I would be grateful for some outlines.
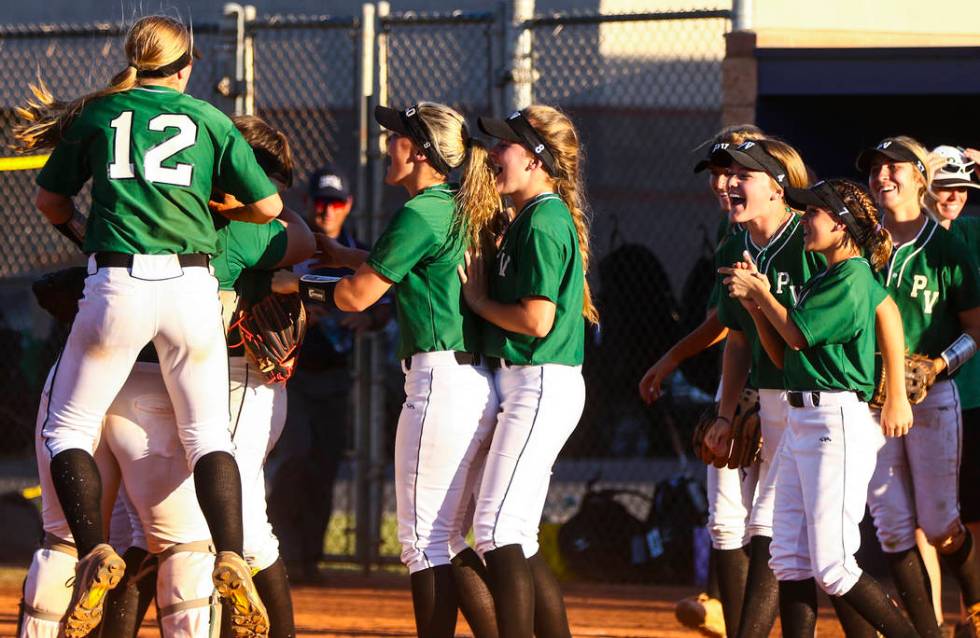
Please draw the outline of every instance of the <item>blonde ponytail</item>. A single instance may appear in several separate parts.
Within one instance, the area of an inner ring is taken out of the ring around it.
[[[62,140],[64,133],[89,101],[132,89],[138,85],[137,69],[151,70],[160,68],[177,60],[192,49],[191,34],[178,20],[165,16],[148,16],[137,21],[128,32],[125,47],[128,60],[127,67],[115,75],[106,87],[67,102],[56,100],[42,79],[38,77],[37,83],[28,86],[34,97],[15,110],[21,121],[13,127],[15,143],[12,148],[17,151],[24,152],[52,149]]]

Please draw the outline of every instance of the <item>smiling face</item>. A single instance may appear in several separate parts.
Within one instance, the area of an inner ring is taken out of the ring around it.
[[[956,220],[962,211],[967,201],[967,187],[954,187],[950,188],[933,186],[933,193],[937,196],[936,208],[937,212],[943,219],[951,221]]]
[[[728,191],[728,184],[730,176],[734,172],[730,169],[714,165],[710,165],[708,179],[709,187],[717,200],[721,211],[728,213],[731,207]]]
[[[868,183],[872,196],[880,207],[886,210],[895,210],[918,202],[920,190],[924,184],[921,175],[911,162],[901,162],[893,160],[883,155],[877,154],[871,164]]]
[[[780,198],[781,194],[768,174],[762,171],[752,170],[737,164],[733,164],[731,173],[727,180],[727,188],[730,205],[730,220],[734,223],[745,223],[768,213],[772,210],[770,203],[776,198]]]
[[[843,224],[825,208],[812,206],[808,206],[806,212],[801,219],[804,230],[804,246],[806,251],[823,252],[834,248],[842,242],[846,231]]]
[[[412,160],[414,156],[414,145],[408,137],[394,132],[389,132],[386,151],[388,159],[388,164],[384,181],[388,185],[400,185],[411,175],[414,169],[414,164]]]
[[[524,190],[530,181],[535,168],[531,165],[537,160],[532,153],[522,145],[504,140],[500,140],[490,151],[491,160],[497,171],[496,184],[498,192],[504,195],[509,195]]]

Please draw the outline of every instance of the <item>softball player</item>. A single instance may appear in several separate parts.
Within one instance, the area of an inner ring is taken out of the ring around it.
[[[781,304],[750,259],[722,270],[731,295],[744,300],[766,350],[784,371],[789,422],[778,453],[771,565],[779,582],[780,613],[784,636],[813,636],[816,618],[815,580],[830,596],[843,598],[884,636],[917,636],[915,629],[870,576],[863,574],[853,557],[860,543],[859,523],[864,514],[868,483],[875,468],[875,452],[883,443],[882,429],[890,436],[901,436],[911,424],[911,412],[904,390],[901,319],[861,253],[865,249],[877,269],[883,266],[889,250],[888,235],[879,227],[873,202],[856,183],[832,179],[808,190],[786,188],[787,201],[805,210],[805,249],[823,254],[828,267],[807,281],[789,310]],[[889,392],[878,428],[867,405],[873,391],[876,332],[888,374]]]
[[[708,520],[707,527],[712,543],[712,559],[718,579],[725,628],[729,636],[735,636],[739,626],[749,564],[746,546],[749,542],[747,527],[758,480],[758,464],[740,471],[708,465],[707,470]],[[698,354],[727,336],[728,330],[718,319],[717,305],[720,290],[716,285],[709,299],[707,317],[702,324],[674,346],[649,369],[639,384],[640,397],[649,404],[660,398],[660,386],[685,360]],[[694,173],[709,171],[708,184],[723,214],[717,234],[719,248],[733,231],[729,216],[731,208],[728,191],[728,182],[732,173],[731,169],[715,164],[711,154],[722,148],[761,138],[762,132],[749,124],[722,129],[707,146],[707,155],[696,164]],[[679,615],[684,623],[697,627],[710,618],[709,609],[712,604],[699,596],[695,599],[693,613],[688,612],[690,598],[678,604]],[[723,633],[720,627],[710,626],[718,633]],[[744,342],[735,347],[745,348]]]
[[[957,578],[975,631],[980,629],[980,565],[972,534],[960,522],[958,487],[962,425],[959,393],[951,377],[974,355],[980,334],[980,280],[975,263],[963,242],[923,213],[933,174],[925,149],[910,137],[889,138],[858,156],[857,167],[867,173],[871,192],[884,214],[883,222],[895,243],[887,267],[877,277],[901,310],[907,351],[931,357],[939,380],[931,387],[925,400],[913,407],[917,426],[904,438],[888,441],[879,454],[877,467],[870,486],[869,503],[882,548],[887,555],[915,625],[923,635],[939,635],[914,536],[916,527],[920,527]]]
[[[123,562],[104,541],[98,469],[91,456],[105,412],[124,383],[142,347],[153,341],[171,397],[188,463],[195,471],[197,492],[219,554],[213,578],[247,625],[266,624],[242,553],[241,484],[227,427],[227,367],[216,282],[208,267],[216,239],[206,201],[214,184],[246,204],[224,212],[229,217],[265,223],[279,215],[282,200],[227,117],[208,104],[183,95],[191,69],[193,47],[190,32],[175,19],[150,15],[133,24],[126,41],[128,65],[106,88],[63,105],[41,88],[34,91],[39,99],[21,111],[26,121],[15,132],[22,149],[53,149],[38,177],[37,207],[62,231],[78,239],[73,197],[91,177],[93,200],[83,246],[90,257],[85,292],[66,345],[56,365],[43,433],[51,461],[52,479],[80,555],[72,598],[65,620],[66,636],[84,636],[99,621],[104,593],[117,584]]]
[[[706,440],[720,454],[726,453],[736,406],[748,375],[748,385],[758,389],[763,443],[758,472],[758,494],[752,508],[747,531],[750,538],[750,564],[738,636],[769,636],[778,610],[777,583],[768,565],[777,474],[775,462],[788,417],[783,373],[768,356],[752,318],[737,299],[723,293],[718,300],[718,319],[729,331],[722,367],[722,391],[717,420]],[[785,307],[793,306],[803,283],[825,267],[823,257],[816,253],[804,251],[804,232],[799,216],[785,201],[786,188],[805,188],[809,182],[805,165],[796,150],[779,140],[763,138],[716,150],[713,161],[732,170],[728,185],[732,221],[743,226],[719,248],[715,261],[723,268],[743,259],[746,252],[769,281],[774,297]]]
[[[398,351],[405,374],[406,399],[398,423],[395,445],[395,482],[401,559],[410,571],[417,632],[422,637],[453,636],[457,614],[457,596],[451,560],[476,558],[465,543],[467,509],[478,481],[498,406],[490,373],[481,362],[479,320],[463,303],[457,269],[472,238],[480,238],[500,207],[485,147],[469,137],[463,117],[445,105],[423,102],[403,111],[378,106],[374,118],[388,131],[386,184],[404,187],[411,198],[394,216],[369,253],[320,237],[325,265],[355,269],[355,274],[341,279],[334,288],[333,301],[340,310],[358,313],[377,301],[393,285],[401,340]],[[459,190],[445,181],[455,168],[463,169]],[[468,600],[460,599],[459,604],[466,616]]]
[[[486,562],[500,635],[511,637],[564,634],[568,630],[559,588],[552,577],[549,582],[535,582],[530,562],[539,562],[537,534],[552,469],[558,453],[580,419],[585,397],[581,368],[584,346],[584,320],[597,320],[585,278],[589,254],[587,221],[582,194],[578,136],[569,118],[548,106],[531,106],[504,119],[479,118],[482,132],[500,140],[491,153],[497,169],[496,191],[510,197],[517,211],[500,244],[490,274],[485,271],[482,256],[471,259],[462,277],[467,305],[485,320],[483,351],[498,368],[494,378],[501,405],[477,500],[474,525],[477,547]],[[536,617],[535,590],[545,584],[551,609],[547,617]]]

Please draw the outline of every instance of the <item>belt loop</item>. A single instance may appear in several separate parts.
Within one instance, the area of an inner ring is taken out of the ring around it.
[[[407,374],[411,369],[411,356],[408,357],[401,360],[401,367],[404,374]]]

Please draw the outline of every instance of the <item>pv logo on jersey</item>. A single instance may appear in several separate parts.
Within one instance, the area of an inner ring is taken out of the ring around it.
[[[927,277],[922,275],[914,275],[912,288],[910,294],[910,298],[918,298],[920,290],[922,293],[924,314],[931,315],[935,305],[938,300],[939,292],[935,291],[925,290],[928,283]]]
[[[788,289],[795,306],[796,301],[798,298],[798,286],[794,286],[788,272],[777,271],[776,276],[776,287],[775,294],[779,295],[783,293],[784,289]]]

